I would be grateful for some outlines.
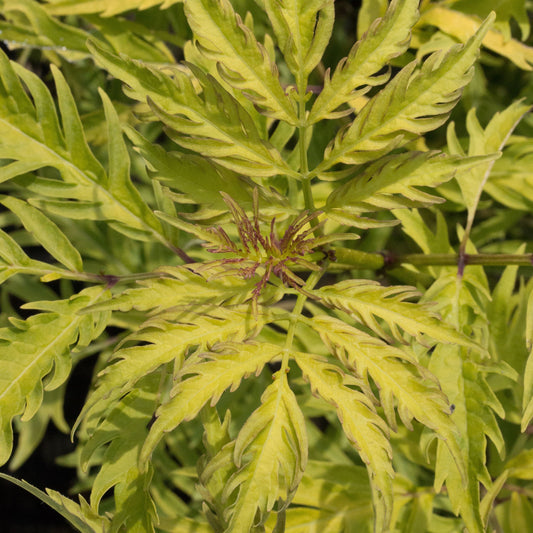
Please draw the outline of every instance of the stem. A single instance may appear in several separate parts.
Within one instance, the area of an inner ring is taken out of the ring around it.
[[[406,264],[424,266],[457,266],[463,258],[464,265],[503,266],[515,265],[518,266],[533,266],[533,254],[485,254],[481,253],[479,254],[404,254],[394,256],[393,254],[388,261],[387,267],[394,266],[401,264]]]
[[[300,292],[298,296],[291,315],[290,322],[287,332],[285,347],[283,351],[283,356],[280,371],[280,375],[284,372],[288,372],[288,366],[290,358],[290,351],[291,351],[297,324],[299,321],[305,303],[308,297],[304,293]],[[322,276],[324,269],[318,271],[312,272],[306,282],[303,288],[305,290],[312,290]]]
[[[341,247],[334,247],[337,263],[331,263],[330,269],[339,269],[346,270],[356,268],[361,269],[378,270],[382,268],[391,268],[406,264],[417,266],[458,266],[462,259],[465,265],[500,266],[514,265],[519,266],[533,266],[533,254],[457,254],[396,254],[385,251],[381,253],[369,253]]]

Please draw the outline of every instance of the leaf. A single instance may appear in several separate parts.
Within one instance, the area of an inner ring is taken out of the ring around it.
[[[282,3],[275,0],[265,0],[265,8],[273,28],[278,44],[291,71],[297,77],[302,76],[307,77],[319,62],[330,39],[335,15],[333,0],[292,0]]]
[[[324,153],[324,161],[317,166],[313,173],[319,176],[337,163],[359,165],[375,159],[429,131],[433,130],[444,123],[460,97],[461,92],[471,79],[473,72],[472,68],[477,56],[480,44],[494,18],[489,16],[474,36],[463,46],[455,46],[446,51],[437,52],[426,59],[419,71],[415,72],[416,62],[410,63],[399,72],[391,82],[368,102],[348,128],[340,131]]]
[[[480,26],[480,22],[477,17],[447,8],[442,5],[432,5],[432,7],[424,12],[421,17],[419,23],[421,25],[433,25],[462,42],[466,42],[471,36],[473,31],[477,31]],[[522,69],[528,71],[533,69],[533,48],[522,43],[515,39],[511,39],[495,29],[491,29],[487,33],[482,42],[485,47],[494,52],[505,57]]]
[[[5,197],[0,200],[2,204],[16,214],[24,226],[47,251],[70,270],[79,272],[83,270],[83,265],[81,256],[58,226],[37,209],[24,202],[13,197]]]
[[[391,2],[385,16],[381,19],[376,19],[359,41],[352,48],[348,56],[339,62],[332,76],[327,71],[325,76],[323,89],[313,105],[309,117],[309,123],[314,123],[325,118],[331,118],[347,113],[341,112],[334,113],[339,107],[354,98],[363,95],[373,86],[384,84],[389,79],[390,73],[383,74],[379,72],[389,64],[390,60],[404,53],[409,45],[411,29],[418,18],[418,0],[396,1]]]
[[[50,179],[34,183],[34,189],[41,197],[29,201],[60,216],[110,220],[119,228],[128,228],[130,236],[134,231],[137,239],[143,234],[145,239],[149,236],[168,245],[163,235],[161,225],[131,186],[121,186],[118,199],[108,190],[108,175],[87,145],[82,124],[72,95],[65,79],[55,67],[51,67],[57,93],[62,124],[61,128],[54,103],[49,91],[41,80],[34,74],[15,63],[10,63],[2,52],[0,56],[1,84],[5,93],[0,99],[4,102],[0,111],[0,157],[17,161],[24,161],[35,169],[51,166],[60,172],[63,181]],[[16,173],[27,171],[22,165],[16,170],[11,163],[12,179]],[[121,141],[115,138],[110,143],[111,150],[118,147]],[[28,98],[20,80],[28,87],[33,103]],[[111,121],[116,119],[108,105],[107,111]],[[111,126],[113,133],[120,134],[116,126]]]
[[[533,350],[530,350],[527,360],[524,372],[524,385],[522,407],[521,432],[525,432],[533,418]],[[533,298],[530,297],[530,303]]]
[[[219,305],[225,302],[232,303],[239,303],[246,300],[254,285],[241,279],[227,276],[212,280],[207,279],[200,273],[196,273],[192,268],[178,267],[162,267],[153,273],[153,279],[141,280],[137,282],[138,287],[126,290],[114,297],[101,301],[89,310],[107,310],[127,312],[133,309],[140,311],[154,310],[159,311],[179,306],[183,307],[191,305],[197,306],[206,305]]]
[[[393,470],[391,462],[392,452],[388,438],[388,428],[384,421],[377,415],[371,401],[362,393],[346,386],[352,382],[344,377],[340,369],[322,358],[305,353],[293,353],[294,358],[301,370],[304,378],[308,382],[312,392],[319,397],[336,408],[339,420],[347,437],[357,450],[368,469],[372,486],[375,517],[375,531],[385,530],[389,524],[393,498],[392,483]]]
[[[468,156],[480,156],[502,150],[513,130],[530,107],[520,102],[516,102],[504,110],[494,115],[484,131],[480,125],[474,109],[470,110],[467,117],[467,129],[470,136]],[[483,190],[494,164],[493,160],[472,169],[459,170],[456,178],[460,186],[464,201],[468,209],[470,218],[475,213]],[[453,148],[458,142],[452,125],[448,130],[449,143],[452,153],[458,153]]]
[[[287,510],[286,523],[286,531],[293,533],[307,533],[314,530],[321,533],[342,531],[348,533],[354,533],[368,530],[368,525],[372,520],[372,496],[366,468],[348,463],[344,464],[324,461],[310,460],[292,502],[292,506]],[[271,516],[266,525],[274,524]]]
[[[229,388],[231,392],[237,388],[241,380],[253,374],[259,375],[265,364],[279,355],[281,349],[277,346],[265,343],[251,344],[225,343],[220,353],[205,353],[189,360],[181,369],[179,375],[180,380],[175,386],[172,391],[170,400],[159,408],[157,412],[157,417],[151,428],[142,450],[140,460],[141,466],[145,468],[151,454],[165,433],[175,428],[184,421],[193,420],[205,404],[215,405],[225,390]]]
[[[80,459],[82,466],[86,469],[92,456],[99,447],[107,445],[101,466],[92,484],[91,493],[91,506],[96,514],[102,496],[113,487],[115,492],[115,512],[111,522],[111,531],[118,531],[122,526],[129,531],[154,531],[153,523],[156,522],[156,511],[148,490],[151,473],[140,474],[138,467],[138,455],[148,432],[147,427],[156,408],[161,377],[155,373],[142,379],[134,390],[129,393],[116,404],[105,420],[101,423],[83,446]]]
[[[195,78],[201,85],[203,92],[199,96],[193,84],[191,75],[181,70],[175,70],[173,78],[142,63],[115,56],[95,43],[91,41],[88,46],[98,62],[113,75],[127,84],[126,95],[143,102],[148,99],[152,109],[161,120],[170,127],[171,137],[180,145],[209,157],[221,165],[241,173],[268,176],[283,173],[289,174],[293,177],[300,177],[283,160],[280,154],[261,137],[253,121],[245,109],[213,78],[191,65]],[[210,139],[209,145],[204,141]]]
[[[7,480],[25,490],[38,498],[62,516],[78,531],[82,533],[108,533],[109,522],[107,518],[94,514],[83,498],[80,495],[80,504],[73,501],[52,490],[47,489],[47,493],[43,492],[32,485],[22,480],[17,479],[4,473],[0,473],[0,478]]]
[[[514,210],[529,211],[533,205],[533,181],[529,171],[532,158],[532,145],[528,138],[514,140],[511,136],[500,159],[495,162],[488,179],[485,183],[484,190],[489,195],[497,202]]]
[[[427,306],[403,301],[417,295],[416,289],[410,287],[402,286],[382,287],[378,283],[364,280],[348,280],[312,291],[319,298],[329,306],[345,311],[358,321],[369,327],[382,337],[388,339],[388,335],[376,319],[378,317],[385,321],[394,338],[404,343],[401,331],[402,330],[420,340],[423,334],[438,341],[479,349],[478,345],[448,325],[442,322],[437,314],[429,310]]]
[[[0,446],[0,464],[6,463],[10,455],[13,441],[11,422],[14,416],[22,415],[22,420],[30,420],[42,404],[44,386],[48,391],[57,388],[68,378],[71,368],[71,358],[70,351],[76,346],[86,346],[95,338],[99,336],[106,324],[105,315],[77,315],[76,311],[97,301],[106,292],[97,286],[85,290],[69,299],[62,302],[63,312],[40,313],[20,322],[17,328],[0,328],[0,359],[3,369],[0,381],[0,418],[2,422]],[[46,377],[46,385],[42,383]]]
[[[111,17],[127,11],[148,9],[154,6],[159,6],[164,10],[177,3],[181,3],[183,0],[60,0],[53,2],[46,6],[47,11],[52,14],[61,15],[74,15],[95,13],[99,13],[105,17]]]
[[[262,524],[277,503],[278,511],[287,507],[300,481],[307,462],[307,438],[304,418],[296,399],[287,382],[286,373],[274,376],[274,381],[265,391],[261,399],[261,406],[253,412],[239,432],[234,446],[233,459],[239,469],[228,481],[223,493],[228,501],[233,501],[233,493],[237,491],[235,503],[232,507],[227,532],[236,532],[249,531]]]
[[[224,192],[241,204],[251,204],[250,184],[246,183],[238,174],[222,167],[218,167],[206,158],[190,154],[181,154],[177,152],[167,152],[160,145],[151,143],[138,132],[132,128],[127,128],[126,134],[133,144],[135,149],[142,157],[148,169],[153,172],[153,177],[166,186],[184,193],[187,197],[199,205],[203,205],[215,209],[228,210],[219,191]]]
[[[16,424],[17,442],[16,448],[9,463],[9,470],[14,471],[21,467],[33,453],[41,443],[44,437],[50,421],[53,421],[57,429],[64,433],[68,434],[69,430],[69,426],[64,418],[63,410],[65,387],[64,385],[50,391],[44,391],[42,405],[31,419],[24,421],[15,419]]]
[[[145,328],[131,335],[127,340],[145,343],[143,345],[120,348],[113,356],[113,363],[102,371],[97,387],[87,400],[73,430],[84,419],[87,426],[94,426],[110,405],[116,400],[134,388],[138,380],[167,363],[174,362],[177,371],[181,368],[187,351],[191,348],[205,350],[216,343],[231,340],[239,343],[254,335],[254,327],[261,328],[262,322],[259,315],[257,323],[249,318],[248,314],[238,309],[232,310],[221,307],[203,308],[199,307],[198,312],[178,310],[175,317],[170,316],[167,320],[156,319],[146,324]]]
[[[433,188],[451,179],[457,173],[493,160],[497,154],[465,158],[449,156],[435,151],[429,152],[409,152],[383,158],[372,164],[364,172],[333,191],[327,199],[326,212],[333,214],[348,210],[351,214],[420,206],[426,207],[435,203],[440,203],[444,200],[417,188],[424,186]]]
[[[470,15],[476,15],[481,18],[485,18],[493,9],[496,13],[495,27],[505,35],[505,39],[508,40],[512,38],[511,31],[511,17],[519,25],[522,35],[522,40],[526,40],[529,34],[530,27],[525,0],[490,0],[486,1],[474,0],[459,0],[453,4],[454,11],[458,11]]]
[[[295,107],[284,91],[280,83],[277,68],[264,46],[259,43],[253,33],[235,12],[229,0],[185,0],[184,4],[186,16],[198,45],[205,56],[218,62],[219,73],[229,85],[241,90],[261,111],[271,117],[296,125],[298,121]]]
[[[392,395],[396,398],[398,404],[397,408],[402,422],[407,428],[411,428],[411,419],[414,418],[437,433],[449,447],[460,467],[460,451],[457,445],[458,434],[450,415],[450,405],[438,385],[437,379],[423,368],[409,352],[388,345],[382,341],[371,336],[332,317],[324,316],[314,316],[312,323],[331,352],[349,369],[366,381],[371,377],[379,389],[381,402],[390,425],[396,429],[396,425]]]
[[[56,279],[66,272],[59,267],[35,260],[30,259],[19,245],[4,231],[0,230],[0,284],[17,273],[35,274],[41,276],[45,279]]]
[[[11,47],[35,47],[43,50],[56,52],[71,61],[78,61],[87,57],[88,53],[85,43],[89,34],[80,28],[59,21],[49,15],[42,4],[31,0],[2,0],[2,15],[8,21],[0,21],[0,29],[3,38],[9,42]]]

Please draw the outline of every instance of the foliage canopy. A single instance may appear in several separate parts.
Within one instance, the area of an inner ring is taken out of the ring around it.
[[[364,0],[357,15],[357,41],[334,15],[349,5],[331,0],[1,0],[0,31],[11,52],[0,54],[0,273],[2,306],[0,334],[0,463],[16,469],[33,453],[50,421],[75,439],[76,451],[61,461],[79,469],[79,500],[0,474],[49,504],[81,532],[402,532],[513,531],[533,515],[530,423],[533,418],[533,299],[531,229],[533,132],[529,112],[533,48],[528,46],[529,20],[525,1]],[[71,371],[84,357],[94,358],[94,379],[78,419],[69,428],[62,411]],[[504,71],[518,77],[521,94],[497,81]]]

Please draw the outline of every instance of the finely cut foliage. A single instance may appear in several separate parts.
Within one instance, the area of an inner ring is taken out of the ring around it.
[[[529,17],[525,1],[481,3],[473,0],[363,0],[357,15],[351,3],[331,0],[5,0],[0,2],[0,31],[10,53],[0,52],[0,463],[16,470],[34,453],[50,422],[71,436],[77,448],[60,461],[77,469],[79,498],[74,499],[0,472],[0,478],[38,497],[82,533],[308,533],[429,533],[526,531],[533,516],[531,430],[533,415],[533,299],[531,230],[533,133],[528,119],[533,49],[527,45]],[[87,396],[75,420],[64,419],[63,410],[73,369],[84,358],[92,359],[94,371]],[[520,77],[521,96],[496,82],[504,66]],[[357,16],[357,38],[353,38],[339,12]]]

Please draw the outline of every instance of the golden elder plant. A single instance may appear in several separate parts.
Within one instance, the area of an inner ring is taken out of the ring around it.
[[[273,532],[526,532],[531,525],[533,464],[530,422],[533,416],[533,303],[531,274],[532,141],[526,101],[533,50],[523,42],[529,31],[526,3],[410,0],[365,1],[358,7],[357,40],[345,19],[357,8],[339,0],[2,0],[0,30],[10,55],[0,54],[0,134],[2,326],[0,330],[0,461],[15,470],[33,453],[50,421],[72,437],[77,449],[61,462],[78,469],[78,498],[42,490],[5,472],[0,475],[48,503],[80,532]],[[78,419],[69,427],[63,416],[66,388],[75,365],[88,356],[94,360],[94,377]],[[513,94],[501,72],[520,76],[524,94]],[[466,114],[458,104],[465,89]]]

